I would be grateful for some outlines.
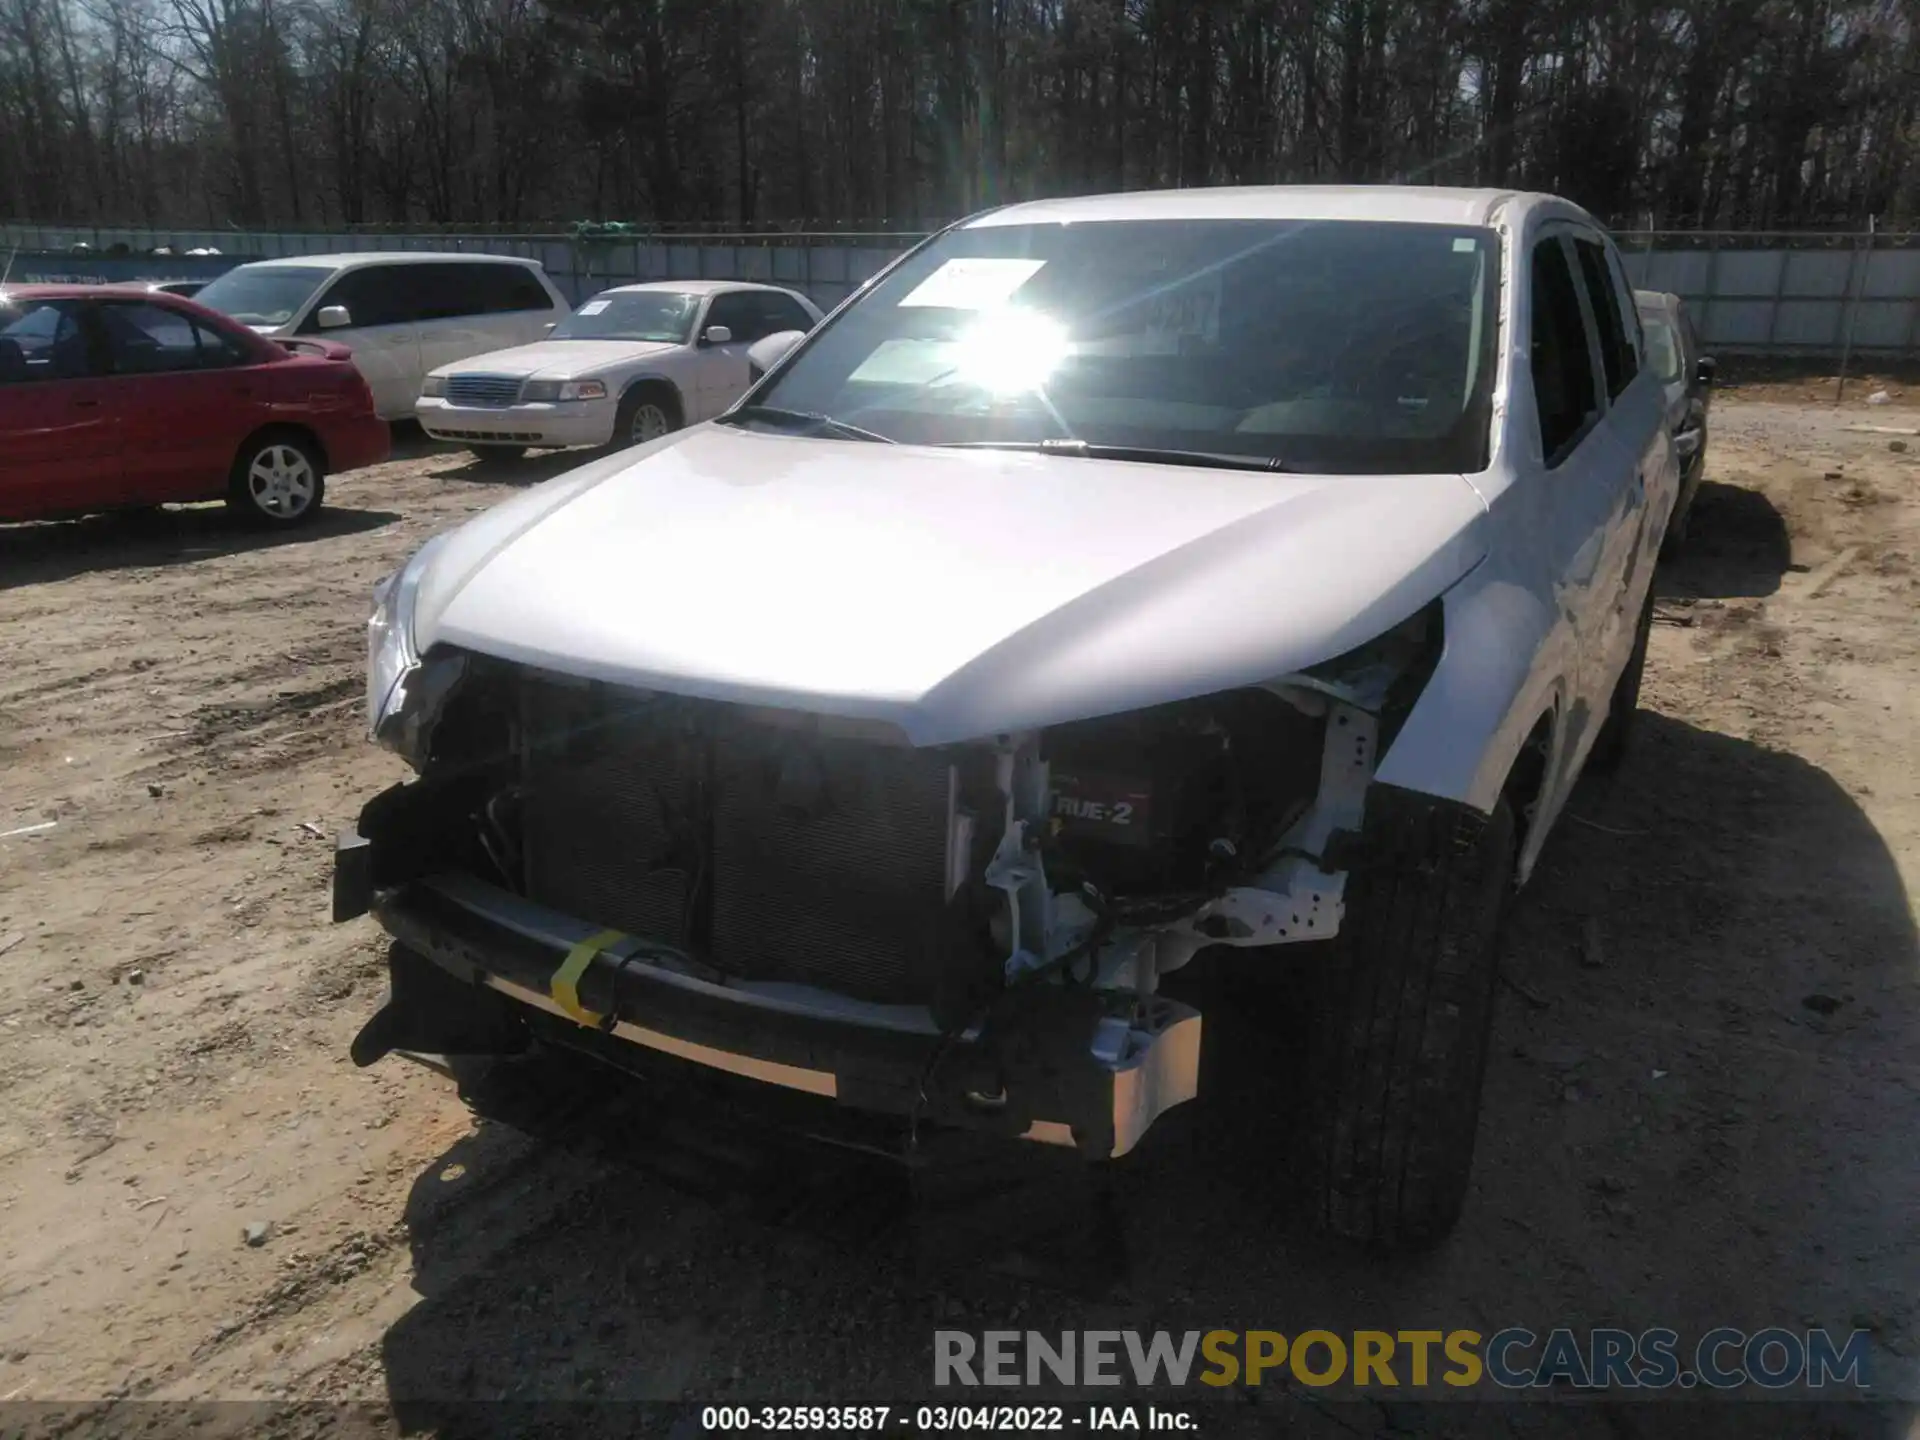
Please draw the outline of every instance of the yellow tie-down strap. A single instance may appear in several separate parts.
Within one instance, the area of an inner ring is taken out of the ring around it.
[[[549,995],[565,1013],[584,1026],[599,1027],[604,1017],[583,1007],[579,1000],[578,983],[593,959],[608,947],[631,938],[623,932],[607,930],[592,935],[572,948],[552,976],[549,983]]]

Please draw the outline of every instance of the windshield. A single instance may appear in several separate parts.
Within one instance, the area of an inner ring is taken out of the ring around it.
[[[549,340],[596,339],[675,343],[686,343],[700,302],[696,295],[656,291],[606,291],[583,303],[573,314],[552,329]]]
[[[1486,465],[1499,263],[1498,239],[1491,231],[1387,222],[1154,221],[982,226],[950,232],[913,256],[816,336],[757,401],[865,427],[895,441],[932,444],[1027,443],[1048,439],[1247,456],[1325,472],[1474,471]]]
[[[241,266],[208,283],[193,298],[246,325],[276,327],[288,323],[333,271],[319,267],[277,266],[257,267]]]
[[[1673,328],[1665,319],[1643,313],[1642,320],[1650,362],[1657,376],[1664,382],[1670,382],[1680,377],[1681,369],[1679,345]]]

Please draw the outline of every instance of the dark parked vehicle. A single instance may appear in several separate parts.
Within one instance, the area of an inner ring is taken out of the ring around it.
[[[1664,387],[1669,424],[1682,466],[1681,486],[1667,534],[1667,550],[1677,549],[1686,539],[1692,503],[1704,471],[1715,360],[1701,354],[1700,342],[1683,300],[1669,293],[1636,290],[1634,297],[1645,335],[1649,362]]]
[[[375,414],[370,391],[343,347],[325,341],[276,343],[188,299],[121,287],[47,285],[0,290],[0,522],[54,518],[112,509],[226,498],[235,509],[263,523],[286,527],[310,518],[321,507],[326,473],[377,463],[390,453],[390,430]]]

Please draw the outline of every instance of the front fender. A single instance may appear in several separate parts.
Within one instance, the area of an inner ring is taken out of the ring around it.
[[[1465,804],[1485,814],[1493,810],[1520,751],[1541,715],[1561,708],[1575,661],[1574,636],[1554,607],[1514,581],[1486,575],[1483,566],[1444,596],[1444,649],[1433,673],[1376,773],[1377,782]]]
[[[672,375],[658,370],[648,370],[625,376],[620,384],[619,401],[623,403],[628,395],[639,386],[649,384],[663,385],[672,391],[684,424],[692,412],[688,404],[686,391],[678,379]]]

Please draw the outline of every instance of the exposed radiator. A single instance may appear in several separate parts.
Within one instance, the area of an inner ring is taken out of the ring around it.
[[[730,973],[798,980],[874,1000],[924,999],[929,993],[945,890],[950,768],[944,756],[855,740],[815,737],[742,724],[723,740],[715,818],[714,904],[710,959]]]
[[[582,919],[686,946],[709,965],[744,978],[796,981],[869,1000],[902,1002],[928,999],[946,890],[951,768],[946,755],[764,723],[728,705],[679,700],[639,703],[610,722],[588,693],[529,681],[525,713],[533,729],[554,741],[535,748],[528,762],[522,812],[529,897]]]
[[[674,816],[686,813],[694,800],[693,772],[680,745],[640,723],[609,723],[580,704],[583,697],[557,688],[528,685],[525,712],[531,728],[545,740],[528,754],[521,815],[529,897],[575,917],[653,939],[683,944],[687,941],[689,874],[676,868]]]

